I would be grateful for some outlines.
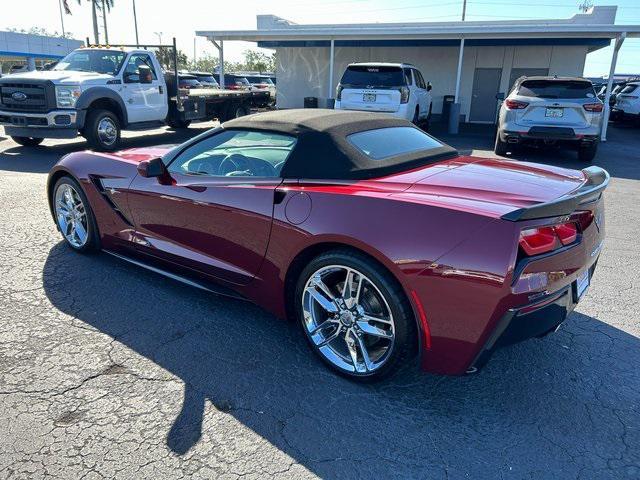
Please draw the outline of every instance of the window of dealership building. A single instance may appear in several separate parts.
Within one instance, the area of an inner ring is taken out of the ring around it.
[[[442,112],[445,95],[452,95],[463,122],[494,123],[497,107],[496,94],[507,94],[515,79],[523,75],[582,76],[587,54],[615,43],[611,67],[614,72],[617,53],[625,38],[640,35],[640,26],[615,25],[616,6],[592,7],[587,13],[575,15],[568,19],[528,20],[484,22],[470,21],[448,22],[302,25],[271,15],[257,15],[257,29],[241,31],[197,31],[197,35],[206,37],[217,46],[222,56],[224,52],[224,42],[236,40],[256,42],[259,47],[275,49],[277,53],[277,104],[279,108],[298,108],[303,106],[305,97],[318,97],[320,105],[330,105],[337,85],[347,65],[353,62],[404,62],[414,64],[433,86],[433,112],[436,116]]]

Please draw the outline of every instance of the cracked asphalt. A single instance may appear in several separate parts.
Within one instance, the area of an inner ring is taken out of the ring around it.
[[[334,376],[311,355],[296,327],[274,318],[251,304],[205,294],[105,255],[81,256],[66,249],[50,218],[44,193],[46,173],[62,154],[85,147],[82,142],[48,140],[41,148],[23,148],[0,136],[0,479],[64,478],[69,479],[289,478],[558,479],[640,479],[640,299],[638,226],[640,222],[640,142],[637,128],[613,128],[596,161],[611,172],[613,179],[606,195],[607,241],[589,291],[559,333],[499,351],[480,374],[464,377],[441,377],[422,374],[411,366],[386,383],[362,386]],[[160,130],[126,135],[126,146],[178,143],[185,135]],[[491,138],[473,132],[447,140],[462,150],[491,156]],[[580,168],[572,153],[549,151],[525,151],[520,157]]]

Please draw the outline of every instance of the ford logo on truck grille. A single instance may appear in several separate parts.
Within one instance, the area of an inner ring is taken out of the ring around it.
[[[11,98],[14,100],[19,101],[21,102],[26,100],[28,98],[26,94],[22,92],[18,91],[11,93]]]

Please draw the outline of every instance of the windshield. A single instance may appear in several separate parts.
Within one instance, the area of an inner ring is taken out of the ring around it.
[[[81,71],[92,72],[115,75],[119,71],[126,56],[126,52],[115,51],[93,50],[82,50],[73,52],[68,55],[59,62],[53,69],[57,71],[65,70],[70,71]]]
[[[345,72],[340,83],[344,85],[379,86],[386,87],[396,87],[405,85],[405,80],[403,71],[400,67],[384,66],[349,66]]]
[[[575,80],[524,80],[520,86],[517,93],[518,95],[528,97],[568,99],[595,98],[595,92],[593,86],[590,82]]]

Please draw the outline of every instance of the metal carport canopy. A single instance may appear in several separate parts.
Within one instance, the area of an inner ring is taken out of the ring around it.
[[[330,50],[330,65],[329,96],[333,90],[332,79],[335,46],[365,44],[369,46],[377,42],[384,42],[388,45],[408,46],[412,43],[428,46],[460,45],[456,89],[456,103],[458,99],[464,45],[503,45],[508,43],[537,45],[547,43],[583,44],[592,46],[591,51],[604,47],[612,40],[616,42],[611,62],[609,86],[605,100],[605,120],[603,124],[601,138],[606,141],[606,130],[609,113],[608,103],[618,52],[625,38],[640,37],[640,25],[618,25],[614,24],[617,7],[593,7],[588,14],[578,14],[568,19],[502,21],[486,22],[477,21],[439,22],[312,25],[300,25],[273,15],[259,15],[257,30],[226,30],[196,31],[196,35],[206,37],[217,46],[222,57],[222,41],[254,41],[260,46],[271,48],[279,46],[327,46]]]

